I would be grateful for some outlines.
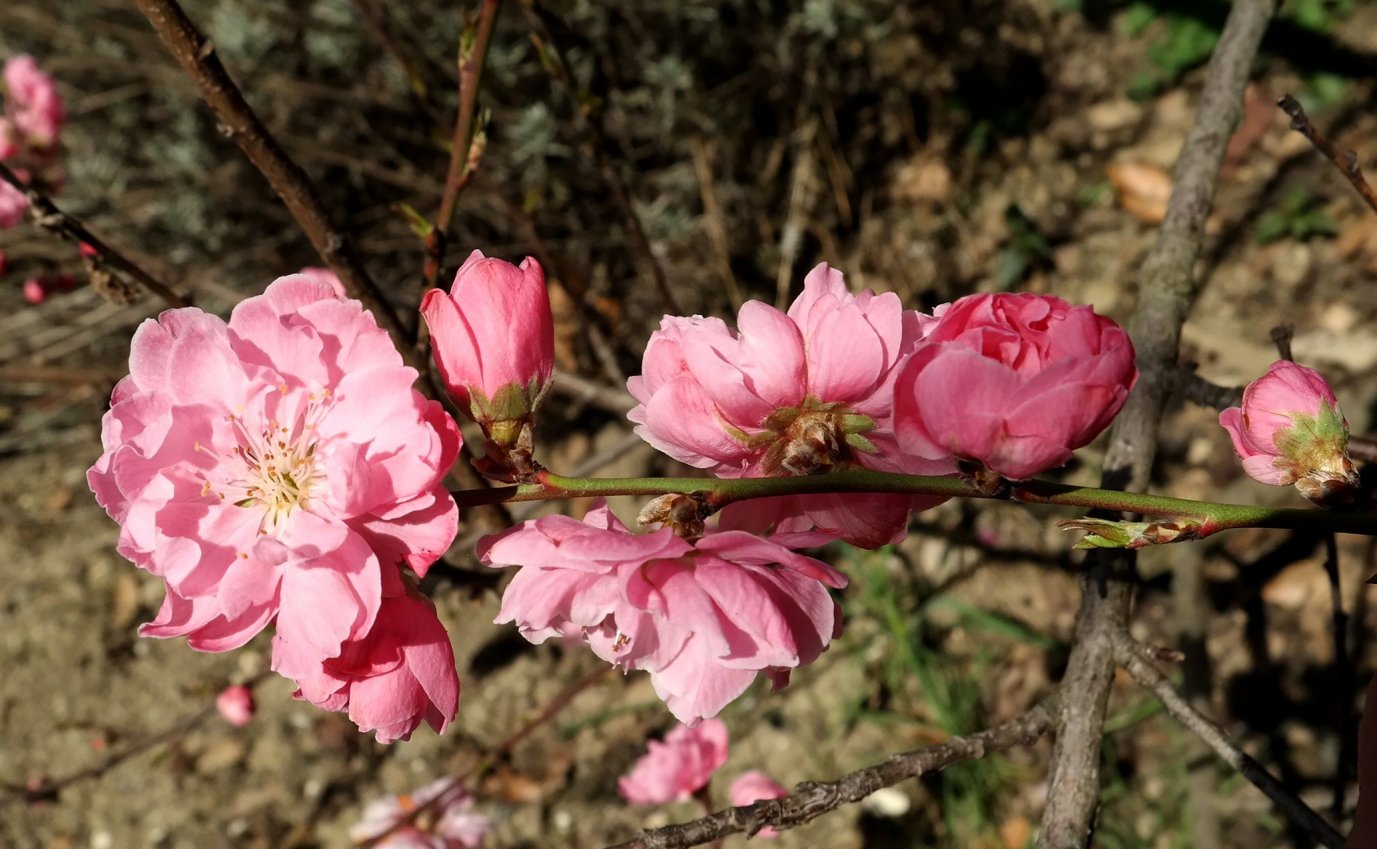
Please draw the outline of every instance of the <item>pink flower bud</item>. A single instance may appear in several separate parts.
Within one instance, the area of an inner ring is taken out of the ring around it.
[[[1007,478],[1024,479],[1068,462],[1074,450],[1089,443],[1106,427],[1121,408],[1137,378],[1132,343],[1119,325],[1084,306],[1073,306],[1053,296],[1026,294],[973,294],[937,311],[938,319],[899,376],[895,391],[895,430],[903,448],[922,457],[935,458],[951,455],[966,461],[974,461]]]
[[[718,719],[707,719],[692,727],[682,725],[667,734],[663,742],[651,741],[648,745],[648,752],[637,761],[631,772],[619,779],[618,791],[625,800],[634,804],[652,805],[690,799],[694,793],[707,785],[713,774],[726,761],[728,754],[728,733],[724,724]]]
[[[244,727],[249,724],[255,714],[255,704],[252,691],[247,687],[240,685],[236,685],[225,688],[216,698],[216,708],[222,718],[231,725],[235,727]]]
[[[729,789],[729,797],[733,806],[743,806],[766,800],[781,798],[788,795],[788,789],[759,770],[753,770],[742,774],[733,781]],[[755,836],[764,839],[776,837],[778,833],[775,829],[767,827],[760,830]]]
[[[8,183],[0,181],[0,229],[7,229],[17,226],[23,221],[24,215],[30,205],[26,195]]]
[[[506,432],[514,438],[519,428],[512,424],[530,420],[550,382],[554,359],[553,321],[542,269],[534,259],[527,257],[519,267],[474,250],[458,272],[449,293],[433,289],[425,297],[420,308],[430,330],[435,361],[448,390],[458,404],[481,424],[495,426],[488,434],[500,442]]]
[[[1218,419],[1229,435],[1246,473],[1261,483],[1280,486],[1294,484],[1305,497],[1320,504],[1348,500],[1359,481],[1347,451],[1349,430],[1332,389],[1317,371],[1285,360],[1274,363],[1267,374],[1246,386],[1241,407],[1226,408]]]
[[[50,292],[50,288],[43,280],[35,278],[26,279],[23,285],[23,292],[25,300],[30,304],[37,305],[42,303],[47,300]]]

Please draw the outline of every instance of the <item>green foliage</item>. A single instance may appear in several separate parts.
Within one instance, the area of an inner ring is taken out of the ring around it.
[[[1032,220],[1015,204],[1006,209],[1005,220],[1010,234],[1007,243],[998,256],[995,276],[998,289],[1005,291],[1011,290],[1024,280],[1031,271],[1038,268],[1049,268],[1053,262],[1050,245]]]
[[[1169,12],[1161,17],[1165,25],[1165,33],[1149,44],[1146,53],[1151,66],[1138,73],[1130,83],[1128,95],[1136,99],[1145,99],[1174,84],[1189,70],[1204,63],[1209,57],[1219,37],[1219,29],[1197,17],[1173,12]],[[1125,14],[1125,25],[1129,32],[1144,30],[1152,22],[1155,13],[1147,3],[1138,3]]]
[[[1287,237],[1301,242],[1318,235],[1335,235],[1338,231],[1337,222],[1320,207],[1318,199],[1302,186],[1290,189],[1276,208],[1259,217],[1254,234],[1259,244],[1268,244]]]
[[[1282,14],[1299,25],[1308,29],[1327,34],[1331,33],[1335,24],[1352,13],[1354,6],[1353,0],[1291,0],[1283,7]]]

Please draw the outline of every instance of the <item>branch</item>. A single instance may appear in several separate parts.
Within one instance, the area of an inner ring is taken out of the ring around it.
[[[1035,742],[1051,728],[1058,708],[1058,699],[1053,695],[1022,715],[991,729],[966,736],[954,737],[942,744],[894,755],[881,764],[852,772],[834,781],[800,783],[789,796],[724,810],[690,822],[647,831],[635,838],[610,849],[684,849],[718,840],[732,834],[743,833],[751,836],[766,827],[782,830],[802,825],[845,804],[856,803],[878,790],[967,761],[985,757],[992,753]]]
[[[1291,117],[1291,127],[1306,137],[1316,149],[1326,157],[1348,180],[1371,209],[1377,212],[1377,196],[1372,187],[1364,177],[1355,151],[1342,149],[1314,126],[1298,101],[1288,93],[1278,100],[1277,105]]]
[[[383,298],[344,231],[338,229],[330,219],[306,174],[289,156],[257,116],[220,61],[212,44],[197,28],[175,0],[133,0],[195,85],[220,122],[223,133],[232,138],[280,197],[324,261],[334,270],[350,296],[360,301],[376,318],[379,324],[395,338],[405,357],[404,334],[397,314]],[[409,357],[409,364],[426,374],[426,369]]]
[[[1169,714],[1205,743],[1220,758],[1235,769],[1273,801],[1281,811],[1303,829],[1316,842],[1330,849],[1342,849],[1345,839],[1334,827],[1308,806],[1254,759],[1243,751],[1214,723],[1196,710],[1158,669],[1145,658],[1141,647],[1126,632],[1119,635],[1114,645],[1114,654],[1135,681],[1155,695]]]
[[[25,183],[7,166],[0,162],[0,179],[25,195],[29,202],[31,218],[36,226],[60,237],[84,244],[96,251],[102,262],[133,279],[172,308],[189,307],[189,302],[127,257],[95,235],[78,219],[62,211],[51,198]]]
[[[1138,304],[1128,332],[1138,346],[1139,382],[1114,424],[1104,467],[1104,485],[1139,491],[1147,487],[1156,451],[1159,424],[1177,365],[1181,327],[1200,287],[1192,272],[1200,250],[1222,159],[1232,130],[1241,118],[1243,92],[1263,34],[1277,0],[1236,0],[1211,58],[1195,122],[1182,148],[1166,215],[1157,240],[1141,269]],[[1081,849],[1088,843],[1099,801],[1102,734],[1115,669],[1112,636],[1126,627],[1137,563],[1131,552],[1112,551],[1088,558],[1073,645],[1063,683],[1066,698],[1052,759],[1048,799],[1037,844],[1038,849]]]

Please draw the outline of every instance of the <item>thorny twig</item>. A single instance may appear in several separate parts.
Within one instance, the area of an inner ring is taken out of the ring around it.
[[[1315,127],[1298,101],[1288,93],[1278,100],[1277,104],[1291,119],[1291,127],[1306,137],[1314,147],[1318,150],[1340,170],[1371,209],[1377,212],[1377,194],[1364,176],[1357,155],[1354,151],[1342,149]]]
[[[97,253],[103,263],[121,272],[161,299],[170,307],[176,308],[188,306],[189,302],[126,256],[95,235],[78,219],[61,210],[50,197],[25,183],[7,166],[0,162],[0,179],[25,195],[29,202],[31,217],[36,226],[61,237],[87,245]]]
[[[724,810],[690,822],[654,829],[610,849],[681,849],[708,843],[738,832],[753,836],[763,828],[787,829],[802,825],[845,804],[856,803],[878,790],[967,761],[985,757],[992,753],[1032,743],[1049,731],[1059,708],[1058,696],[1053,695],[1020,716],[987,730],[964,736],[954,737],[941,744],[894,755],[883,763],[855,771],[833,781],[800,783],[788,796]]]
[[[1140,647],[1125,631],[1115,638],[1114,654],[1118,661],[1140,685],[1152,692],[1170,715],[1205,743],[1221,758],[1266,795],[1289,817],[1317,842],[1331,849],[1342,849],[1345,839],[1335,828],[1290,791],[1258,762],[1239,748],[1217,725],[1200,713],[1182,696],[1162,673],[1145,658]]]
[[[1236,0],[1211,58],[1197,116],[1182,149],[1167,210],[1159,235],[1140,272],[1139,301],[1128,332],[1138,345],[1139,382],[1114,424],[1104,465],[1104,485],[1140,491],[1147,487],[1156,452],[1159,424],[1176,369],[1181,328],[1200,285],[1192,273],[1203,242],[1205,226],[1228,139],[1241,118],[1243,94],[1258,47],[1276,5],[1275,0]],[[1073,646],[1063,684],[1066,695],[1052,760],[1048,798],[1038,839],[1037,849],[1081,849],[1088,844],[1099,804],[1102,734],[1115,665],[1113,636],[1126,627],[1136,569],[1133,552],[1109,551],[1088,558]]]

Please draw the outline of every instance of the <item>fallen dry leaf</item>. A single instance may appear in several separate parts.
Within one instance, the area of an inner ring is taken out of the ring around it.
[[[1166,171],[1158,166],[1145,163],[1119,162],[1110,164],[1107,169],[1107,176],[1114,190],[1117,204],[1136,219],[1149,224],[1159,224],[1164,220],[1172,187],[1172,178]]]

